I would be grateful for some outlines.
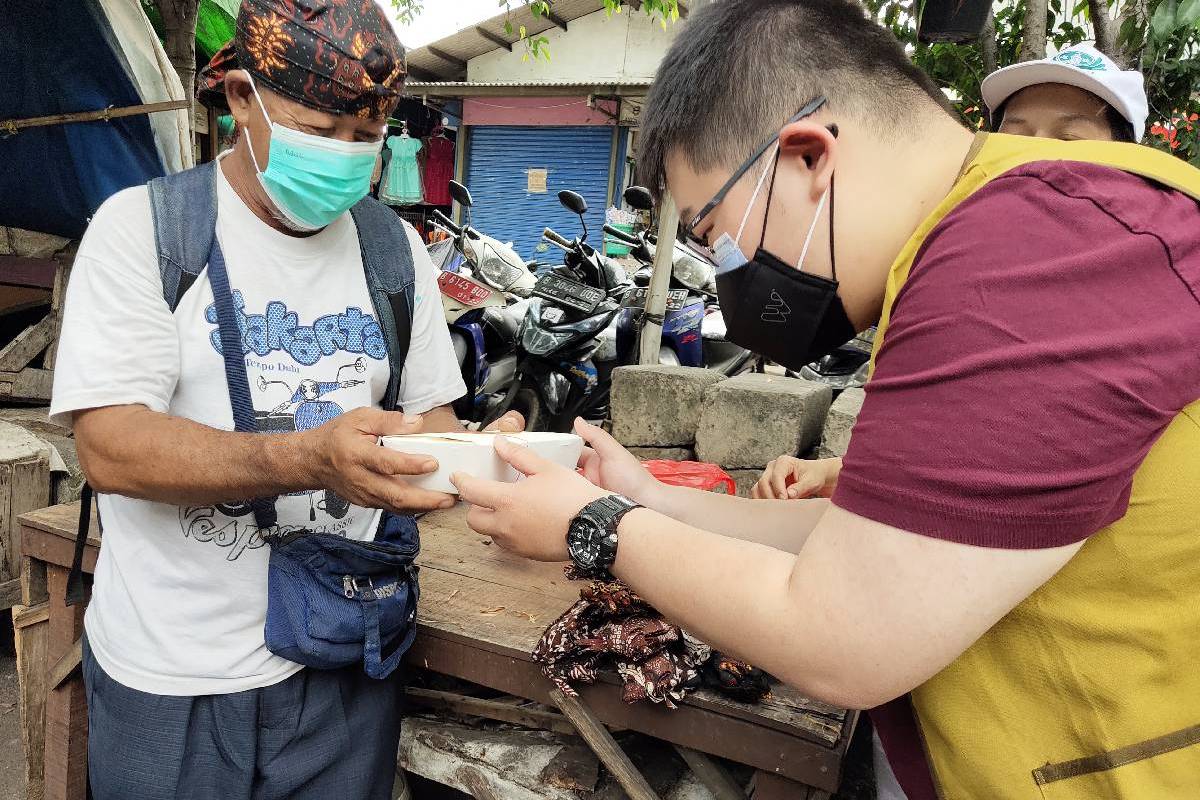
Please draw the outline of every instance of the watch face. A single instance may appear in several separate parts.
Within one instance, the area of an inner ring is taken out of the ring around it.
[[[586,569],[593,568],[599,561],[601,557],[602,532],[593,519],[585,515],[579,519],[573,540],[572,554],[575,561],[582,567]]]

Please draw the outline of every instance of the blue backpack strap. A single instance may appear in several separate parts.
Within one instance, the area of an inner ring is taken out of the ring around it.
[[[375,312],[384,336],[389,356],[390,377],[382,405],[385,410],[396,410],[404,365],[409,350],[415,300],[415,264],[409,237],[402,222],[390,208],[372,197],[366,197],[351,209],[358,233],[365,273]]]
[[[258,429],[246,370],[241,331],[238,326],[233,296],[220,245],[215,236],[211,240],[211,249],[207,260],[209,281],[213,291],[228,390],[237,433],[257,433]],[[276,524],[277,518],[274,500],[261,498],[250,501],[259,530],[268,530]]]
[[[213,161],[190,170],[151,180],[148,186],[164,299],[172,313],[208,262],[209,254],[214,237],[217,214],[217,176],[218,162]]]

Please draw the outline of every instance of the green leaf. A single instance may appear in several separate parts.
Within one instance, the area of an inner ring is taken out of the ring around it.
[[[1161,0],[1151,19],[1151,29],[1155,37],[1160,40],[1165,40],[1174,32],[1176,25],[1177,4],[1176,0]]]
[[[1200,21],[1200,0],[1182,0],[1178,7],[1176,14],[1176,21],[1177,27],[1191,27]]]
[[[512,36],[513,32],[513,25],[511,20],[505,20],[504,29],[508,36]]]

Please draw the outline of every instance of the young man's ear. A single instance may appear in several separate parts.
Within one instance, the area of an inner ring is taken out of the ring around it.
[[[812,173],[813,185],[812,189],[814,198],[819,198],[830,186],[837,157],[838,144],[836,126],[827,127],[809,120],[800,120],[783,128],[780,135],[780,146],[781,156],[785,158],[801,158]]]

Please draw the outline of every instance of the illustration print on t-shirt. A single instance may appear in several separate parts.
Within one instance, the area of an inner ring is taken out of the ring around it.
[[[281,301],[269,301],[263,314],[247,314],[241,292],[234,291],[234,302],[259,433],[304,432],[323,426],[347,410],[370,404],[369,388],[363,394],[372,360],[386,368],[387,351],[382,331],[374,317],[357,308],[318,317],[310,326],[301,325],[299,315]],[[229,548],[227,560],[236,560],[245,550],[263,547],[249,501],[232,501],[209,507],[182,508],[181,519],[184,535],[195,540]],[[364,513],[329,489],[299,491],[277,500],[281,531],[304,529],[341,535],[355,524],[355,512]],[[284,508],[288,498],[306,498],[308,509]],[[216,352],[222,353],[219,329],[214,327],[209,341]],[[205,310],[208,322],[217,326],[215,305]]]

